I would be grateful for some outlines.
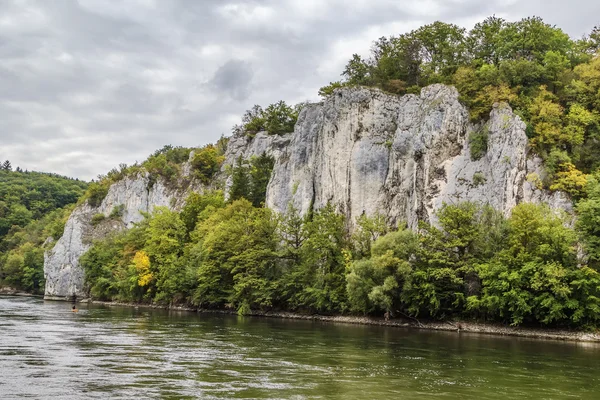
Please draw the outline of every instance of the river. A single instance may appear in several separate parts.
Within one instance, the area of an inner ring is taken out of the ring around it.
[[[36,298],[0,296],[0,399],[40,398],[81,399],[131,398],[272,399],[399,399],[426,398],[459,399],[533,399],[600,398],[600,345],[445,332],[433,332],[398,328],[366,326],[222,315],[199,315],[194,313],[82,304],[78,313],[72,313],[68,303],[42,301]]]

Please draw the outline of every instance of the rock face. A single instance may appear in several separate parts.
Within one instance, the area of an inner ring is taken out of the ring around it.
[[[445,202],[450,204],[468,200],[487,203],[507,214],[519,202],[547,202],[554,208],[571,210],[571,201],[563,194],[538,190],[530,178],[543,174],[540,159],[529,157],[524,123],[505,105],[495,105],[485,125],[470,123],[467,109],[458,101],[458,93],[454,88],[442,85],[432,85],[422,90],[420,95],[393,96],[373,89],[347,88],[338,90],[323,102],[306,106],[301,113],[293,133],[282,136],[271,136],[260,132],[251,138],[243,134],[230,138],[220,179],[228,190],[227,165],[234,165],[239,156],[246,159],[266,153],[274,157],[275,165],[267,191],[267,207],[283,213],[291,204],[303,214],[331,203],[353,223],[362,214],[383,214],[391,225],[404,220],[413,229],[420,220],[436,223],[435,213]],[[45,256],[46,298],[65,298],[74,295],[85,296],[84,275],[78,259],[90,246],[93,239],[105,236],[109,232],[130,227],[143,218],[140,212],[151,212],[155,206],[165,206],[176,209],[181,207],[189,191],[202,189],[191,185],[174,191],[160,181],[151,185],[148,175],[140,174],[113,184],[101,205],[96,209],[84,203],[74,210],[66,225],[64,235]],[[487,132],[487,151],[477,160],[472,160],[469,136]],[[93,216],[100,213],[108,217],[94,227],[91,223]],[[109,218],[115,207],[123,207],[119,218]],[[190,175],[190,168],[183,166],[184,175]]]
[[[362,214],[383,214],[391,224],[405,220],[413,229],[421,219],[435,224],[435,212],[444,204],[468,200],[487,203],[507,214],[518,203],[524,201],[545,201],[559,207],[570,207],[568,199],[558,193],[553,195],[536,189],[527,179],[528,174],[539,169],[539,161],[528,161],[525,125],[507,105],[496,105],[485,125],[470,123],[467,110],[458,100],[458,93],[454,88],[443,85],[432,85],[422,90],[420,95],[392,96],[373,89],[340,89],[324,102],[308,106],[302,111],[289,144],[277,158],[267,193],[267,206],[283,213],[290,203],[302,213],[332,203],[353,222]],[[471,133],[484,131],[488,133],[487,152],[478,160],[472,160],[469,141]]]
[[[99,207],[95,208],[86,203],[81,204],[71,214],[65,226],[64,233],[51,250],[45,253],[44,262],[44,273],[46,281],[45,292],[45,299],[68,299],[74,295],[80,298],[86,295],[84,288],[84,273],[79,264],[79,259],[91,246],[92,240],[103,237],[110,232],[132,227],[134,223],[143,220],[142,212],[151,212],[155,206],[163,206],[174,208],[180,206],[185,196],[180,190],[170,189],[160,180],[152,184],[147,174],[140,174],[128,177],[113,184]],[[91,218],[98,214],[103,214],[106,218],[93,226]],[[119,215],[111,214],[115,209],[120,209]]]
[[[254,156],[259,156],[264,153],[272,157],[277,160],[285,153],[292,137],[292,133],[280,136],[278,135],[269,135],[265,132],[259,132],[252,139],[244,134],[231,137],[228,144],[221,173],[221,177],[225,183],[224,187],[226,196],[232,182],[231,177],[226,175],[226,170],[228,166],[234,166],[239,156],[243,160],[247,160]]]

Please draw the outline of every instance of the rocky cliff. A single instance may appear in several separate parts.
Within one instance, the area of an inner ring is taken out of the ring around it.
[[[224,171],[240,156],[245,159],[266,152],[274,157],[275,165],[267,191],[267,207],[283,213],[290,204],[303,213],[331,203],[347,216],[351,223],[362,214],[372,215],[378,213],[385,216],[391,225],[404,220],[414,228],[419,220],[435,223],[435,211],[444,204],[468,200],[488,203],[506,214],[519,202],[546,202],[555,208],[571,209],[571,202],[564,194],[539,191],[527,176],[542,175],[541,161],[528,153],[525,125],[507,105],[495,105],[486,123],[471,124],[466,108],[460,103],[455,89],[444,85],[433,85],[422,90],[420,95],[394,96],[373,89],[349,88],[338,90],[324,102],[306,106],[301,113],[293,133],[282,136],[271,136],[260,132],[252,138],[244,135],[232,137],[229,142],[221,178],[227,188],[230,183]],[[84,295],[83,274],[77,259],[89,248],[92,238],[101,236],[112,230],[127,228],[142,218],[140,211],[148,212],[157,205],[179,208],[192,187],[182,190],[171,190],[159,182],[149,188],[148,176],[141,174],[115,183],[100,206],[95,209],[84,203],[74,211],[66,225],[64,235],[45,256],[46,297],[64,298],[73,294]],[[487,151],[476,160],[472,158],[469,137],[474,133],[487,134]],[[96,226],[91,225],[92,216],[99,213],[109,216],[115,206],[122,206],[123,211],[119,219],[109,218]]]
[[[456,89],[443,85],[432,85],[422,90],[420,95],[392,96],[376,90],[359,88],[339,90],[324,102],[308,106],[301,114],[289,143],[277,158],[267,194],[267,207],[283,212],[290,203],[302,212],[332,203],[352,221],[362,214],[381,213],[393,224],[404,220],[413,228],[419,219],[435,223],[435,211],[444,204],[468,200],[487,203],[507,213],[519,202],[547,202],[557,208],[569,208],[572,203],[562,194],[538,190],[526,178],[531,173],[541,174],[541,160],[529,158],[525,125],[507,105],[495,105],[486,124],[470,124],[467,108],[460,104]],[[487,150],[479,160],[472,160],[469,138],[471,132],[487,132]]]
[[[84,288],[84,273],[79,264],[79,259],[89,248],[93,240],[104,237],[107,233],[132,227],[134,223],[143,220],[142,212],[151,212],[155,206],[164,206],[172,208],[179,208],[185,198],[185,191],[179,188],[173,189],[160,180],[153,182],[147,173],[141,173],[125,178],[113,184],[101,204],[97,207],[92,207],[86,202],[76,207],[70,216],[65,226],[63,236],[59,239],[51,250],[46,252],[44,259],[44,273],[46,281],[45,292],[45,299],[64,299],[75,295],[80,298],[86,295]],[[93,223],[94,216],[102,214],[105,218]]]

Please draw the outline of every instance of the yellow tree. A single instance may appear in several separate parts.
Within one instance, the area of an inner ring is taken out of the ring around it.
[[[135,267],[138,274],[138,286],[145,287],[153,281],[154,277],[150,269],[150,260],[148,256],[145,251],[141,250],[137,251],[133,259],[133,263]]]

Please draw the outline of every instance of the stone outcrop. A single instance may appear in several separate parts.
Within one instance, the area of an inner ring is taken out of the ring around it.
[[[303,214],[331,203],[353,223],[361,215],[383,214],[391,225],[404,220],[413,229],[420,220],[436,223],[435,212],[445,203],[451,204],[466,200],[487,203],[507,214],[519,202],[546,202],[556,209],[571,209],[571,202],[564,194],[547,192],[537,189],[534,177],[543,175],[541,160],[529,154],[524,124],[507,105],[495,105],[486,124],[470,123],[467,109],[460,103],[455,88],[442,85],[433,85],[423,89],[419,95],[394,96],[373,89],[355,88],[340,89],[321,103],[307,105],[301,112],[293,133],[281,136],[270,136],[263,132],[252,137],[237,135],[230,139],[222,172],[218,178],[227,190],[231,183],[225,171],[240,157],[245,160],[266,152],[276,160],[267,191],[266,204],[270,208],[283,213],[291,204]],[[65,298],[74,295],[85,296],[84,275],[78,259],[90,246],[93,239],[103,237],[109,232],[128,228],[143,218],[141,212],[151,212],[156,205],[179,209],[190,191],[203,189],[190,182],[190,165],[184,165],[184,183],[174,190],[160,180],[152,184],[147,174],[141,173],[114,183],[100,206],[94,209],[85,202],[75,209],[67,222],[63,236],[45,256],[46,298]],[[477,160],[472,159],[469,136],[487,133],[487,151]],[[100,213],[107,217],[96,225],[92,225],[92,217]],[[116,207],[122,209],[118,217],[110,217]]]
[[[84,288],[84,273],[79,264],[79,259],[89,248],[93,240],[104,237],[107,233],[132,227],[134,223],[141,221],[143,217],[141,212],[151,212],[155,206],[163,206],[174,208],[181,206],[185,197],[181,190],[171,189],[160,180],[152,183],[147,173],[141,173],[136,175],[127,177],[113,184],[99,207],[92,207],[86,202],[76,207],[66,223],[63,235],[55,244],[53,248],[45,253],[44,262],[44,273],[46,281],[45,298],[52,299],[66,299],[74,295],[80,298],[86,295]],[[92,220],[97,214],[102,214],[106,218],[93,225]]]
[[[391,224],[404,221],[414,228],[419,220],[435,223],[435,213],[445,202],[450,204],[467,200],[487,203],[507,214],[518,203],[524,201],[546,201],[557,207],[570,207],[570,201],[562,194],[551,194],[537,189],[526,177],[539,169],[539,161],[529,161],[525,125],[507,105],[495,105],[486,124],[472,124],[469,120],[468,111],[459,101],[457,92],[452,86],[432,85],[422,90],[420,95],[393,96],[371,89],[356,88],[339,90],[322,103],[310,105],[302,111],[289,144],[277,159],[267,193],[267,206],[282,213],[291,204],[302,213],[332,203],[353,222],[363,213],[370,215],[377,213],[384,215]],[[487,131],[487,152],[478,160],[472,160],[469,141],[470,134]]]

